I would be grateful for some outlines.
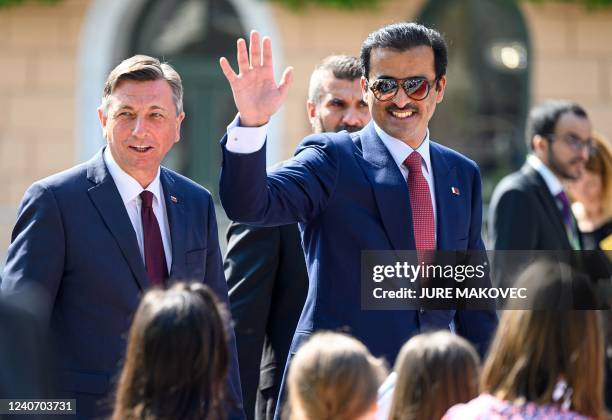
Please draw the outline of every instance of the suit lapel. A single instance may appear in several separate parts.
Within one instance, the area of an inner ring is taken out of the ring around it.
[[[187,226],[185,216],[184,200],[178,189],[172,173],[168,169],[161,167],[160,180],[162,186],[167,214],[171,240],[172,256],[172,266],[170,270],[170,278],[176,278],[181,269],[185,264],[185,250],[186,230]]]
[[[436,229],[437,235],[437,249],[444,250],[450,250],[455,249],[456,229],[458,225],[457,215],[455,202],[459,197],[451,193],[453,187],[459,187],[455,168],[451,168],[444,155],[444,150],[436,143],[430,140],[430,155],[435,189],[437,225]]]
[[[553,218],[553,223],[558,236],[564,243],[567,249],[573,249],[569,241],[561,213],[557,206],[556,202],[543,178],[539,174],[532,166],[526,163],[521,169],[525,176],[534,186],[537,192],[538,197],[545,209],[547,214],[558,216]]]
[[[377,135],[372,121],[360,133],[360,137],[363,159],[356,152],[357,159],[370,182],[385,231],[394,250],[406,250],[415,249],[415,244],[409,195],[407,183],[388,150]]]
[[[107,227],[115,239],[131,270],[138,285],[143,290],[150,286],[140,252],[135,232],[117,188],[104,163],[102,151],[87,163],[87,178],[94,184],[88,191],[90,197]]]

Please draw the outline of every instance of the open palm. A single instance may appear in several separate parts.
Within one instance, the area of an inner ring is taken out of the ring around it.
[[[225,57],[220,58],[220,66],[231,87],[235,103],[240,114],[240,121],[242,126],[259,126],[265,124],[281,105],[286,97],[291,83],[293,70],[290,66],[284,71],[279,84],[276,83],[274,76],[271,43],[270,38],[264,37],[261,46],[258,31],[252,31],[250,35],[250,55],[247,51],[246,41],[242,38],[237,41],[237,57],[239,74],[236,74]]]

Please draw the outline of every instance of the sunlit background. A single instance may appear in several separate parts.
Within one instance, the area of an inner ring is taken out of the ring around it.
[[[139,52],[160,57],[175,66],[184,80],[186,117],[180,142],[168,156],[166,164],[206,186],[216,196],[221,153],[218,142],[235,112],[230,90],[217,64],[222,54],[234,61],[236,38],[247,34],[253,28],[272,37],[278,74],[287,64],[295,67],[294,84],[285,105],[272,123],[268,145],[269,163],[289,157],[302,137],[310,132],[305,110],[308,78],[316,63],[326,55],[340,53],[356,55],[367,34],[385,24],[402,20],[417,20],[444,32],[449,45],[448,83],[444,101],[438,108],[430,127],[432,137],[478,161],[483,175],[485,202],[499,178],[520,166],[525,157],[524,124],[529,106],[548,98],[575,99],[587,109],[596,129],[611,139],[612,135],[612,8],[589,8],[576,2],[489,0],[380,0],[372,8],[341,8],[310,4],[295,10],[282,1],[248,0],[102,0],[11,1],[0,2],[0,217],[0,266],[3,262],[19,202],[29,183],[90,158],[103,144],[96,112],[106,74],[122,59]],[[221,237],[226,225],[225,215],[218,205]]]

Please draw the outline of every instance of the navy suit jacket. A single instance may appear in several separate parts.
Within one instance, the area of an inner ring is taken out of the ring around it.
[[[497,319],[494,311],[361,311],[360,288],[360,263],[362,250],[415,250],[408,185],[395,162],[370,123],[362,130],[351,135],[346,132],[320,134],[307,137],[299,147],[293,159],[266,176],[265,147],[252,154],[238,154],[227,151],[225,147],[220,185],[221,201],[230,219],[253,225],[275,225],[300,222],[310,283],[307,299],[291,347],[292,354],[314,330],[345,330],[363,342],[375,356],[383,356],[392,364],[406,339],[425,329],[449,328],[449,323],[454,319],[457,331],[475,344],[482,354],[496,325]],[[431,141],[430,150],[434,178],[437,210],[437,245],[440,250],[485,249],[481,237],[482,204],[480,175],[476,164],[458,153]],[[451,192],[452,186],[460,189],[460,196]]]
[[[101,151],[88,162],[34,183],[25,193],[14,229],[1,285],[3,294],[35,314],[44,324],[49,326],[56,340],[60,357],[62,388],[73,398],[77,398],[77,413],[81,419],[107,414],[109,407],[109,395],[117,378],[126,346],[127,332],[143,292],[150,286],[134,230],[118,190],[107,169]],[[200,281],[208,285],[224,303],[228,305],[227,288],[222,266],[213,201],[208,191],[192,181],[162,166],[160,177],[166,204],[173,256],[169,282],[180,280]],[[228,394],[240,405],[241,397],[234,335],[231,331],[231,362]]]

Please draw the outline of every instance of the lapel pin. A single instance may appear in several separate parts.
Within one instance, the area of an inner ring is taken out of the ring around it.
[[[177,203],[178,201],[176,197],[171,195],[170,198],[173,203]]]
[[[460,194],[460,192],[458,188],[456,187],[451,187],[451,190],[452,194],[459,196]]]

